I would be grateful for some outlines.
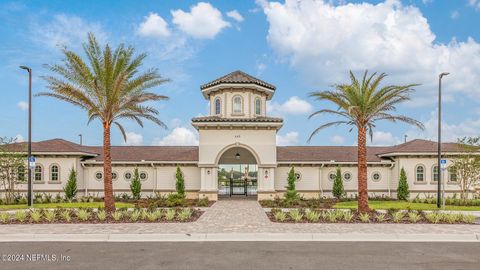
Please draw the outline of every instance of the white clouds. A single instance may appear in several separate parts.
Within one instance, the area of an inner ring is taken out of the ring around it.
[[[242,15],[236,10],[234,10],[227,12],[226,15],[231,18],[238,22],[240,22],[244,21],[244,19]]]
[[[480,99],[480,69],[480,44],[471,38],[459,43],[454,39],[447,44],[435,42],[436,36],[431,30],[427,20],[418,8],[404,5],[398,0],[387,0],[380,4],[360,3],[350,3],[343,5],[333,5],[326,1],[318,1],[306,0],[302,1],[286,0],[284,4],[276,2],[261,2],[269,23],[268,42],[281,58],[287,61],[305,75],[307,82],[316,85],[327,85],[348,79],[347,70],[360,71],[366,69],[390,73],[388,83],[419,83],[424,86],[418,88],[417,96],[429,98],[435,89],[438,74],[443,71],[452,71],[451,76],[445,81],[446,97],[459,93],[464,94]]]
[[[35,24],[30,26],[33,34],[32,37],[37,43],[45,44],[51,48],[58,49],[58,46],[66,46],[72,49],[76,49],[81,48],[81,44],[87,40],[87,33],[91,32],[95,34],[96,38],[102,43],[106,40],[106,35],[103,31],[101,25],[96,23],[92,23],[85,21],[81,18],[73,15],[58,14],[53,16],[53,19],[47,23],[42,25]]]
[[[167,22],[160,16],[156,13],[150,13],[149,16],[145,17],[145,21],[140,24],[138,31],[140,35],[145,36],[159,37],[161,38],[170,36],[170,31],[169,31]]]
[[[20,108],[20,109],[26,111],[24,110],[28,110],[29,106],[29,104],[28,103],[24,101],[21,101],[17,103],[17,107]]]
[[[181,31],[195,38],[202,39],[212,39],[223,29],[230,26],[230,24],[224,20],[221,12],[210,4],[204,2],[200,2],[196,5],[192,6],[190,12],[185,12],[182,10],[172,10],[171,13],[173,17],[173,23],[178,26]]]
[[[299,133],[294,131],[290,132],[288,132],[288,133],[282,136],[283,135],[276,135],[276,137],[277,145],[281,146],[285,146],[294,145],[298,143],[299,135]]]
[[[451,15],[451,19],[455,19],[459,18],[460,14],[458,10],[456,10],[452,12]]]
[[[20,134],[17,134],[14,138],[14,142],[18,143],[25,142],[25,141],[24,137]]]
[[[335,144],[340,145],[345,143],[345,138],[342,136],[338,135],[335,135],[330,138],[330,141]]]
[[[198,145],[199,141],[198,140],[198,136],[192,131],[191,130],[184,127],[177,127],[173,129],[171,133],[162,138],[158,138],[154,139],[153,144],[154,145],[158,145],[162,146],[167,145],[185,146]]]
[[[125,145],[136,146],[142,145],[143,143],[143,136],[140,134],[133,132],[126,132],[126,136],[127,138],[126,142],[124,142]]]
[[[469,5],[477,10],[480,10],[480,0],[468,0],[468,3]]]
[[[288,114],[297,115],[306,114],[311,112],[313,108],[311,104],[304,100],[303,100],[297,96],[291,96],[287,101],[282,104],[281,104],[274,102],[270,102],[267,107],[267,112],[272,114],[275,115],[279,115]]]
[[[465,119],[461,122],[455,123],[448,123],[442,120],[442,141],[452,142],[456,142],[460,138],[468,136],[478,136],[480,128],[480,119]],[[413,129],[407,132],[408,138],[417,138],[433,140],[437,141],[437,137],[438,117],[436,111],[432,111],[428,120],[424,122],[425,127],[425,131],[413,130]]]
[[[378,146],[389,146],[399,144],[403,142],[399,139],[400,138],[394,136],[392,133],[388,132],[378,131],[374,131],[373,134],[373,139],[371,142],[369,137],[367,140],[367,145]]]

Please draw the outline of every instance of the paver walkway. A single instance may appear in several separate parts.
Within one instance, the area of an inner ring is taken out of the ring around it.
[[[143,223],[121,224],[47,224],[25,225],[0,225],[0,234],[153,234],[163,234],[167,233],[178,234],[213,233],[332,233],[343,234],[347,233],[370,234],[374,233],[395,234],[468,234],[476,233],[480,235],[480,225],[456,225],[434,224],[317,224],[302,223],[298,224],[283,224],[271,222],[266,216],[258,202],[251,200],[220,200],[207,210],[196,222],[184,223]]]

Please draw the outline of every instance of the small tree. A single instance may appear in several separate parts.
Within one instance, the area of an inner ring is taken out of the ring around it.
[[[295,185],[296,177],[294,168],[293,166],[289,172],[287,180],[287,190],[285,194],[285,199],[290,202],[297,200],[299,197],[298,193],[297,193]]]
[[[460,188],[461,192],[461,199],[466,200],[468,197],[468,193],[472,187],[475,187],[480,181],[480,157],[476,154],[480,148],[480,137],[469,137],[458,140],[462,147],[463,153],[452,161],[452,164],[449,169],[450,175],[454,174],[456,178],[456,181]]]
[[[130,187],[132,194],[133,199],[137,200],[140,199],[141,195],[141,182],[140,180],[138,168],[135,168],[134,170],[134,174]]]
[[[75,198],[77,193],[77,183],[76,172],[73,167],[72,167],[69,174],[69,178],[64,188],[65,195],[66,199],[70,201],[71,200]]]
[[[402,168],[400,172],[400,177],[397,189],[397,199],[402,200],[407,200],[410,194],[409,189],[406,173],[403,167]]]
[[[25,151],[20,144],[15,144],[17,139],[13,138],[4,138],[0,137],[0,183],[4,191],[6,203],[13,203],[15,195],[16,189],[16,184],[25,184],[27,179],[26,174],[26,156],[20,153]]]
[[[183,173],[180,168],[181,167],[177,166],[176,175],[176,191],[178,195],[184,198],[185,196],[185,186]]]
[[[335,198],[339,199],[345,195],[345,193],[342,178],[341,171],[340,167],[337,167],[335,179],[333,183],[332,193]]]

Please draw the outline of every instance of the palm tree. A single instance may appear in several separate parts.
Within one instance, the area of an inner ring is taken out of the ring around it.
[[[107,43],[102,51],[93,34],[89,33],[87,43],[82,45],[88,61],[83,60],[81,56],[74,52],[64,48],[63,53],[65,58],[62,64],[47,65],[47,69],[59,76],[44,76],[48,86],[46,87],[52,91],[39,93],[38,96],[49,96],[70,103],[88,112],[88,123],[95,119],[101,120],[103,128],[103,160],[104,182],[104,197],[105,209],[110,212],[115,210],[115,204],[113,195],[111,159],[111,128],[114,124],[120,131],[126,141],[125,128],[118,122],[123,119],[135,120],[143,128],[143,120],[149,120],[162,127],[166,127],[164,123],[157,118],[159,112],[154,108],[143,103],[150,101],[167,100],[166,96],[145,91],[148,89],[162,84],[169,81],[159,75],[157,69],[151,69],[139,74],[139,69],[146,56],[145,52],[135,56],[133,47],[125,47],[122,43],[113,51]]]
[[[357,128],[358,132],[358,141],[357,146],[358,158],[357,162],[358,174],[358,211],[364,213],[369,211],[368,202],[367,175],[367,153],[366,142],[367,130],[371,140],[373,136],[373,130],[376,126],[377,121],[384,120],[395,122],[400,121],[425,129],[422,123],[409,117],[401,115],[393,115],[392,113],[396,111],[396,105],[405,101],[410,100],[410,95],[417,84],[411,84],[402,86],[392,85],[380,87],[380,84],[387,75],[383,73],[377,76],[376,72],[369,76],[366,70],[360,83],[350,70],[350,83],[334,85],[334,90],[313,92],[309,95],[317,100],[324,100],[329,101],[338,106],[338,110],[324,109],[318,110],[310,115],[309,119],[315,116],[323,114],[332,114],[343,119],[324,124],[315,129],[311,134],[308,140],[309,141],[321,130],[328,127],[342,125],[349,125]]]

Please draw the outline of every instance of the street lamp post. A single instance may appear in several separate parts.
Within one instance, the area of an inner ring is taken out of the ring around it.
[[[28,205],[30,208],[33,204],[32,187],[32,169],[30,165],[30,161],[32,154],[32,127],[31,129],[32,123],[32,69],[26,66],[20,66],[20,68],[25,70],[28,72],[29,76],[29,90],[28,123],[28,183],[28,191],[27,195]]]
[[[440,170],[441,164],[441,107],[442,103],[441,94],[441,85],[442,79],[445,75],[446,76],[450,74],[448,72],[444,72],[439,75],[439,82],[438,103],[438,157],[437,170],[438,174],[437,185],[437,207],[440,208],[441,206],[441,178],[442,180],[441,173],[441,168]]]

